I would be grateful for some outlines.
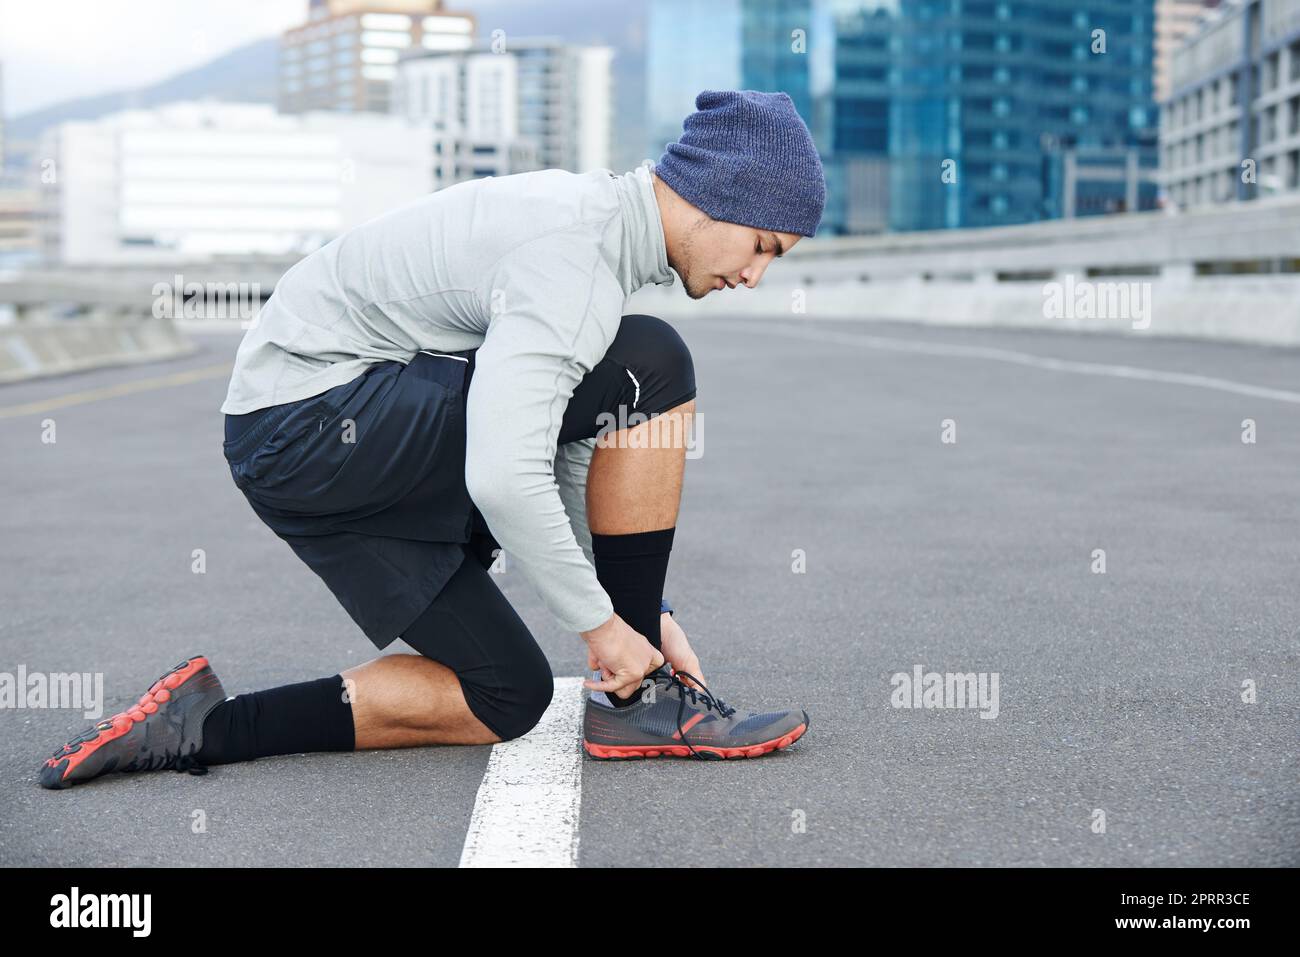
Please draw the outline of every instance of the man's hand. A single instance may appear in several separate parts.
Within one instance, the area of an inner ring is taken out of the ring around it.
[[[693,651],[682,628],[677,623],[670,613],[661,613],[661,648],[664,656],[677,672],[685,672],[703,682],[704,678],[699,660]],[[682,678],[684,684],[699,686],[688,678]]]
[[[602,681],[597,682],[587,679],[583,683],[587,689],[617,694],[620,698],[630,698],[638,691],[645,676],[663,665],[665,658],[648,640],[633,629],[615,613],[609,620],[594,630],[581,633],[588,646],[588,667],[601,670]]]

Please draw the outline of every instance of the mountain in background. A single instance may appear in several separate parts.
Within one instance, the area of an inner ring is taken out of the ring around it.
[[[130,90],[68,100],[13,118],[6,123],[6,136],[15,140],[35,140],[43,129],[68,120],[91,120],[126,109],[151,107],[184,100],[205,99],[240,102],[275,103],[278,80],[279,37],[260,40],[236,49],[202,66],[180,73],[151,85]]]
[[[507,47],[511,37],[558,37],[573,43],[608,45],[616,50],[612,65],[613,101],[611,164],[617,171],[634,167],[644,158],[645,72],[644,27],[648,0],[622,0],[616,3],[592,3],[588,0],[552,0],[544,5],[532,0],[446,0],[446,11],[471,13],[477,18],[479,39],[489,41],[495,29],[505,30]],[[199,99],[263,103],[276,103],[279,37],[272,37],[240,47],[202,66],[138,89],[69,100],[8,120],[5,136],[12,141],[35,140],[43,129],[68,120],[90,120],[126,109],[151,107],[184,100]]]

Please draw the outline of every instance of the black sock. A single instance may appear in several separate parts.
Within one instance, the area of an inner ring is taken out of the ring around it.
[[[342,675],[338,675],[235,696],[217,705],[204,721],[202,746],[195,757],[201,763],[211,765],[223,764],[269,756],[320,751],[352,751],[356,745],[351,702],[346,696]]]
[[[661,601],[675,528],[671,528],[619,535],[592,534],[592,550],[598,579],[611,599],[615,613],[658,649],[661,643],[660,625]],[[610,700],[617,706],[634,703],[638,698],[620,699],[609,693]]]

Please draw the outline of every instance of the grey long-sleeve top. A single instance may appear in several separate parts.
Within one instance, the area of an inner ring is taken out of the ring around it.
[[[561,420],[577,383],[603,358],[618,329],[628,296],[647,283],[672,285],[661,222],[647,167],[619,175],[603,169],[579,175],[553,170],[484,179],[452,186],[352,229],[296,264],[284,276],[241,343],[222,413],[238,414],[319,394],[353,379],[371,364],[389,360],[408,362],[420,351],[479,350],[467,405],[466,487],[495,537],[564,628],[592,630],[613,615],[612,603],[595,576],[585,515],[585,481],[595,439],[556,447]]]

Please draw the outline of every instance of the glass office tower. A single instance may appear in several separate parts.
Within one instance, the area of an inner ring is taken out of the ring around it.
[[[741,43],[742,85],[747,89],[784,92],[790,96],[798,112],[811,126],[813,110],[812,90],[808,51],[813,15],[813,0],[742,0]]]
[[[1154,0],[898,0],[890,2],[837,3],[833,149],[836,155],[878,156],[884,140],[889,160],[888,222],[896,230],[989,226],[1154,206],[1157,114],[1153,100]]]
[[[1155,207],[1157,114],[1154,100],[1155,0],[717,0],[713,3],[652,0],[648,36],[648,109],[656,148],[675,137],[698,89],[739,87],[788,93],[813,132],[826,168],[828,193],[824,230],[831,233],[989,226]]]
[[[647,158],[658,160],[666,144],[677,140],[682,130],[682,121],[693,111],[696,95],[704,89],[727,90],[741,87],[741,51],[740,0],[651,0],[647,10],[646,87]]]

